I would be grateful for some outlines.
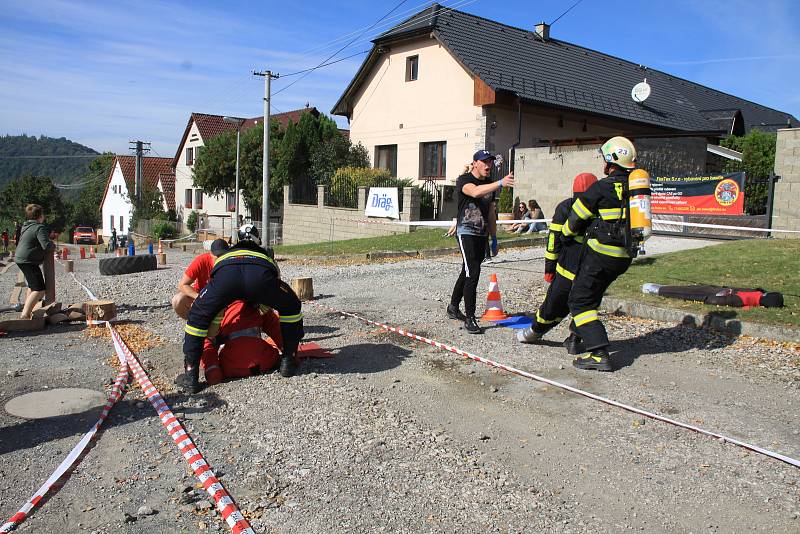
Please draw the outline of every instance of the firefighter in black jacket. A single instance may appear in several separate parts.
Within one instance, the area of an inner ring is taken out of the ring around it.
[[[588,352],[579,356],[572,362],[576,368],[606,371],[613,370],[607,349],[609,342],[606,330],[598,316],[598,310],[604,293],[613,281],[627,270],[632,260],[629,240],[630,232],[627,224],[628,188],[628,175],[636,166],[636,150],[632,143],[624,137],[614,137],[603,144],[600,150],[605,163],[604,178],[595,183],[575,200],[568,218],[561,229],[564,236],[586,235],[586,245],[583,258],[573,283],[568,302],[572,318],[570,330],[582,339]]]
[[[257,229],[251,223],[241,227],[239,231],[239,242],[225,253],[216,259],[209,283],[200,293],[189,313],[183,345],[185,372],[176,379],[176,384],[190,393],[199,391],[199,366],[204,340],[208,334],[208,329],[216,315],[236,300],[269,306],[279,312],[281,329],[284,344],[279,371],[286,378],[294,374],[296,363],[296,353],[299,342],[303,336],[303,323],[300,302],[293,290],[286,283],[281,281],[278,267],[271,255],[261,247]]]
[[[590,173],[580,173],[573,179],[573,196],[565,199],[557,205],[550,225],[545,257],[545,269],[544,280],[550,284],[544,300],[537,312],[535,320],[531,327],[517,332],[517,340],[522,343],[534,343],[540,340],[544,334],[556,326],[569,314],[568,299],[573,281],[580,265],[581,255],[585,240],[583,235],[565,236],[562,232],[563,225],[567,220],[575,200],[593,184],[597,182],[597,177]],[[576,355],[583,351],[580,338],[572,332],[564,342],[564,346],[570,354]]]

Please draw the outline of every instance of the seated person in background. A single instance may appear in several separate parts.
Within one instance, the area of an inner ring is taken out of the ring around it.
[[[531,219],[530,214],[527,206],[524,201],[518,203],[514,210],[513,215],[513,220],[522,220]],[[522,223],[513,223],[508,229],[509,232],[522,233],[527,230],[530,225]]]
[[[205,340],[200,364],[209,385],[217,384],[228,378],[241,378],[268,372],[278,365],[283,342],[278,314],[271,308],[261,305],[252,305],[240,300],[235,301],[216,317],[209,329],[209,336]],[[262,332],[267,335],[267,339],[262,339]]]
[[[187,319],[191,306],[201,290],[208,284],[214,264],[215,258],[223,254],[228,248],[227,242],[222,239],[215,239],[211,245],[211,252],[201,254],[194,258],[183,274],[177,286],[179,292],[171,298],[171,304],[173,309],[180,318]]]
[[[545,218],[542,210],[537,201],[531,198],[528,202],[530,217],[531,220],[543,219]],[[547,232],[547,223],[543,222],[537,222],[530,225],[527,233],[543,232]]]

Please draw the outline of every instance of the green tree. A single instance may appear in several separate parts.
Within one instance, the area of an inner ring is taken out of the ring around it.
[[[109,174],[115,157],[113,153],[108,152],[96,158],[90,164],[83,181],[89,182],[80,190],[80,195],[75,202],[70,205],[70,215],[69,220],[70,226],[87,225],[97,228],[101,226],[101,217],[100,208]]]
[[[724,170],[730,172],[744,171],[748,174],[745,186],[745,212],[754,215],[766,213],[766,207],[768,191],[767,179],[774,168],[776,144],[776,134],[763,132],[757,129],[752,129],[746,136],[730,136],[721,141],[721,145],[742,153],[742,161],[728,161]]]
[[[320,144],[310,157],[310,175],[319,186],[329,184],[337,169],[345,167],[366,168],[370,167],[370,158],[366,148],[360,143],[354,146],[348,137],[340,134]]]
[[[9,183],[0,193],[0,220],[25,220],[25,207],[29,204],[33,203],[41,205],[45,212],[45,221],[53,231],[63,232],[67,218],[67,213],[58,190],[49,177],[42,177],[26,176]]]

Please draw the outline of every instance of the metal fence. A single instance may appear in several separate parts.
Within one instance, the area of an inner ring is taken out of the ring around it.
[[[185,231],[185,224],[180,221],[168,221],[156,219],[145,219],[137,221],[136,231],[135,233],[146,236],[155,237],[155,232],[158,231],[161,236],[168,239],[170,233],[174,237],[178,237]],[[164,232],[164,228],[171,228],[166,235]]]

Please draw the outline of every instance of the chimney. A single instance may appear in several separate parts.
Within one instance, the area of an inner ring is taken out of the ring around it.
[[[535,34],[543,41],[549,40],[550,34],[550,25],[544,22],[541,22],[535,26]]]

